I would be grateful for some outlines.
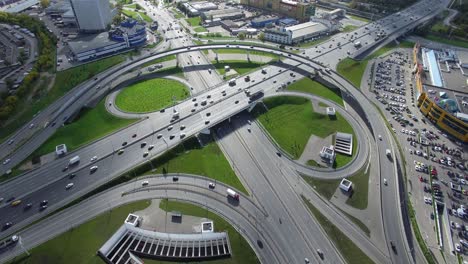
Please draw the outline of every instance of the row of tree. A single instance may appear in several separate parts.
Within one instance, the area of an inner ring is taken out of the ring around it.
[[[54,69],[55,64],[56,38],[50,33],[42,22],[30,16],[23,14],[15,14],[0,12],[0,23],[15,25],[18,25],[34,33],[38,41],[39,49],[39,53],[36,62],[28,75],[25,76],[15,95],[10,95],[6,93],[0,95],[0,120],[6,120],[12,115],[20,100],[26,98],[31,89],[39,78],[40,73]]]

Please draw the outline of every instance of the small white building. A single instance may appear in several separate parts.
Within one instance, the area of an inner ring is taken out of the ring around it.
[[[214,225],[213,221],[208,221],[206,222],[202,222],[201,225],[201,232],[204,233],[213,233],[214,231]]]
[[[327,107],[326,110],[328,116],[334,116],[336,115],[336,111],[334,107]]]
[[[61,144],[56,146],[56,150],[55,151],[57,156],[59,156],[66,155],[67,153],[67,148],[65,144]]]
[[[138,227],[142,218],[140,216],[133,214],[129,214],[124,222],[125,225],[129,226]]]
[[[334,163],[336,156],[333,144],[328,147],[324,146],[320,152],[320,156],[322,160],[323,161],[328,164],[331,165]]]
[[[352,188],[352,182],[348,180],[345,178],[344,177],[340,183],[339,187],[344,191],[349,192]]]

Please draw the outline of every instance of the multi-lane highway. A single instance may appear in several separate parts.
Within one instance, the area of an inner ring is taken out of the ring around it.
[[[147,119],[76,151],[83,160],[78,167],[69,169],[77,176],[72,181],[68,178],[69,171],[62,172],[68,161],[64,158],[50,163],[21,177],[0,186],[0,192],[5,194],[6,198],[13,197],[21,197],[24,203],[34,202],[33,208],[24,211],[22,206],[13,208],[6,206],[0,207],[0,215],[7,220],[23,225],[39,217],[38,210],[38,202],[47,198],[54,209],[60,206],[116,176],[128,169],[147,160],[142,155],[148,145],[156,145],[149,156],[155,156],[176,145],[182,140],[231,116],[249,107],[249,99],[242,90],[246,88],[268,91],[279,87],[283,83],[290,81],[289,68],[283,69],[279,73],[279,66],[271,66],[267,68],[267,75],[257,72],[250,74],[255,83],[245,83],[240,79],[233,88],[226,84],[222,84],[208,91],[195,90],[199,88],[208,87],[221,81],[216,74],[198,71],[202,64],[208,64],[199,50],[208,49],[227,48],[223,45],[207,45],[203,47],[182,48],[151,56],[137,62],[133,62],[102,74],[97,81],[89,81],[82,96],[67,107],[63,113],[59,113],[56,120],[63,120],[64,116],[70,115],[98,93],[105,93],[104,89],[96,89],[100,82],[102,87],[131,69],[137,68],[145,62],[167,55],[183,53],[190,53],[185,55],[178,55],[180,64],[194,76],[188,78],[193,82],[199,82],[194,87],[195,97],[197,101],[188,100],[178,105],[177,109],[183,119],[170,126],[172,110],[149,114]],[[379,158],[382,176],[387,178],[392,187],[385,189],[382,193],[384,227],[387,240],[396,241],[398,255],[392,255],[393,261],[399,263],[410,263],[413,257],[406,255],[405,235],[402,231],[401,221],[398,192],[395,163],[387,159],[383,151],[379,150],[376,154]],[[323,69],[323,66],[308,60],[323,57],[346,58],[346,49],[354,45],[352,41],[340,43],[341,48],[330,46],[331,42],[335,42],[335,38],[300,55],[259,47],[237,46],[242,49],[281,53],[285,59],[283,64],[295,64],[304,70],[311,72],[311,68]],[[388,134],[382,119],[375,111],[372,105],[363,103],[365,115],[372,125],[372,133],[383,135],[385,139],[381,147],[393,149],[392,138]],[[12,162],[1,170],[5,170],[19,162],[53,133],[55,129],[50,126],[39,132],[34,138],[39,141],[21,148],[13,154]],[[322,76],[346,91],[359,102],[367,102],[366,97],[340,76],[333,72]],[[318,245],[304,237],[297,250],[303,254]],[[297,197],[287,192],[278,192],[276,197],[285,197],[281,201],[288,204],[298,203]],[[324,249],[336,262],[342,262],[332,246],[324,244]],[[293,215],[283,210],[300,211],[301,206],[290,209],[283,206],[277,209],[271,208],[278,215]],[[387,28],[386,34],[391,34],[409,26],[403,22]],[[90,158],[96,155],[100,158],[92,164],[99,167],[96,172],[90,173]],[[296,221],[290,228],[293,233],[305,225]],[[412,12],[415,19],[426,16],[428,12]],[[369,32],[354,34],[362,42]],[[123,142],[127,142],[124,153],[119,155],[115,152],[123,146]],[[75,187],[67,191],[64,186],[71,181],[75,183]],[[257,162],[257,167],[252,170],[264,170],[264,165]],[[201,107],[201,100],[207,100],[207,106]],[[38,115],[47,120],[47,115],[42,113]],[[221,95],[223,90],[227,90],[227,96]],[[320,230],[314,230],[313,234],[321,234]],[[142,142],[148,143],[145,147],[141,147]],[[176,38],[181,41],[189,41],[183,38]],[[439,1],[425,1],[435,4]],[[337,172],[321,172],[333,174]],[[193,105],[198,102],[198,107]],[[271,186],[276,191],[277,187]],[[376,27],[375,30],[383,30]],[[368,31],[373,32],[371,27]]]

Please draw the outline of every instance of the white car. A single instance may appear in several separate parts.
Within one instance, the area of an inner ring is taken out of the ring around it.
[[[96,161],[97,160],[97,156],[93,156],[90,160],[92,162]]]
[[[34,126],[34,123],[31,123],[29,126],[30,129],[34,128],[35,124]]]
[[[455,246],[455,248],[457,252],[461,252],[462,250],[460,244],[456,243]]]
[[[67,190],[72,188],[74,185],[74,183],[70,183],[66,185],[65,189],[67,189]]]
[[[145,180],[147,181],[144,181],[140,184],[143,186],[145,186],[149,184],[149,181]]]
[[[4,165],[8,164],[11,160],[10,159],[6,159],[3,161],[3,165]]]
[[[215,184],[213,182],[209,182],[208,186],[209,186],[210,189],[214,189],[215,188]]]
[[[97,170],[98,168],[98,166],[92,166],[91,168],[90,166],[90,171],[93,172]]]
[[[425,196],[424,197],[424,201],[426,204],[430,204],[431,206],[432,202],[432,198]]]

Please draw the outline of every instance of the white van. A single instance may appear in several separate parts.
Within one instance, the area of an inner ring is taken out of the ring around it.
[[[80,158],[77,154],[77,156],[75,156],[69,160],[69,165],[72,166],[78,164],[80,162]]]

